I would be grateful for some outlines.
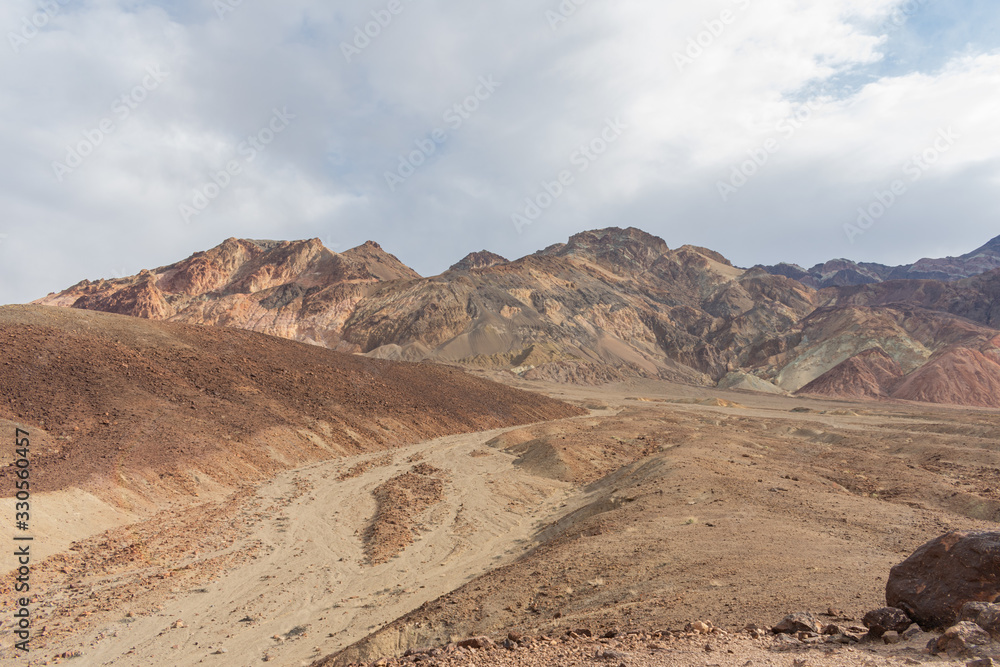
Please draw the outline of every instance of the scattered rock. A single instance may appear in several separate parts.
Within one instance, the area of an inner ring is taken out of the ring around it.
[[[1000,532],[952,531],[923,545],[904,561],[892,568],[886,588],[886,601],[889,606],[902,609],[924,629],[950,626],[957,621],[963,603],[975,601],[994,601],[1000,598],[1000,575],[996,563],[1000,562]]]
[[[479,636],[470,638],[457,642],[457,646],[464,648],[487,649],[496,647],[493,640],[485,636]]]
[[[901,637],[899,633],[895,631],[889,630],[882,633],[882,639],[885,644],[896,644],[901,641]]]

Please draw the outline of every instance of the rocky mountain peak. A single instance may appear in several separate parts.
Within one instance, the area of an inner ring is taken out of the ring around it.
[[[452,271],[466,271],[487,268],[498,265],[509,263],[509,260],[499,255],[485,250],[471,253],[448,269]]]
[[[558,244],[545,249],[537,254],[571,258],[575,257],[594,262],[612,269],[646,269],[668,252],[669,248],[663,239],[633,227],[626,228],[610,227],[603,229],[582,232],[572,236],[566,244]]]

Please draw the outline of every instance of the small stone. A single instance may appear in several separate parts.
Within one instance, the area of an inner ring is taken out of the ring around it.
[[[812,632],[818,634],[822,631],[823,626],[812,614],[801,612],[800,613],[790,614],[771,629],[775,634],[793,634],[799,632]]]
[[[885,644],[896,644],[900,642],[901,638],[898,632],[889,630],[882,635],[882,639]]]
[[[184,628],[186,624],[185,624],[184,620],[178,619],[170,626],[174,629]]]
[[[695,632],[699,634],[708,634],[712,631],[712,626],[708,623],[701,621],[696,621],[689,624],[685,629],[691,632]]]
[[[966,667],[996,667],[1000,666],[1000,663],[998,663],[992,658],[988,657],[983,659],[975,660],[966,663]]]

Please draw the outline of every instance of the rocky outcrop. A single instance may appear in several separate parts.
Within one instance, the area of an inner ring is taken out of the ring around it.
[[[958,619],[963,606],[969,602],[998,602],[1000,595],[1000,532],[952,531],[923,545],[904,561],[891,569],[886,589],[886,601],[888,606],[902,609],[925,630],[952,626]]]

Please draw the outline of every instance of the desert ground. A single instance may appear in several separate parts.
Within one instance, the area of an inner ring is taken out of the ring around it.
[[[594,388],[512,381],[516,385],[579,405],[589,414],[524,426],[442,437],[391,450],[312,463],[201,504],[169,507],[143,520],[81,492],[63,490],[37,496],[38,514],[54,517],[47,559],[35,568],[38,638],[27,662],[5,640],[0,664],[164,665],[342,665],[367,662],[482,634],[500,640],[511,631],[538,638],[533,647],[498,657],[467,654],[448,664],[783,665],[950,664],[920,651],[926,639],[891,646],[775,647],[772,637],[753,639],[740,631],[750,622],[768,628],[789,613],[810,610],[846,627],[859,625],[864,612],[883,605],[887,571],[919,546],[951,528],[994,529],[1000,513],[1000,419],[996,412],[892,402],[855,403],[715,390],[646,380]],[[721,630],[708,640],[681,632],[691,621],[706,621]],[[567,630],[587,628],[594,637],[563,641]],[[593,656],[620,650],[621,661]],[[595,639],[611,629],[618,639]],[[8,619],[0,632],[10,638]]]

